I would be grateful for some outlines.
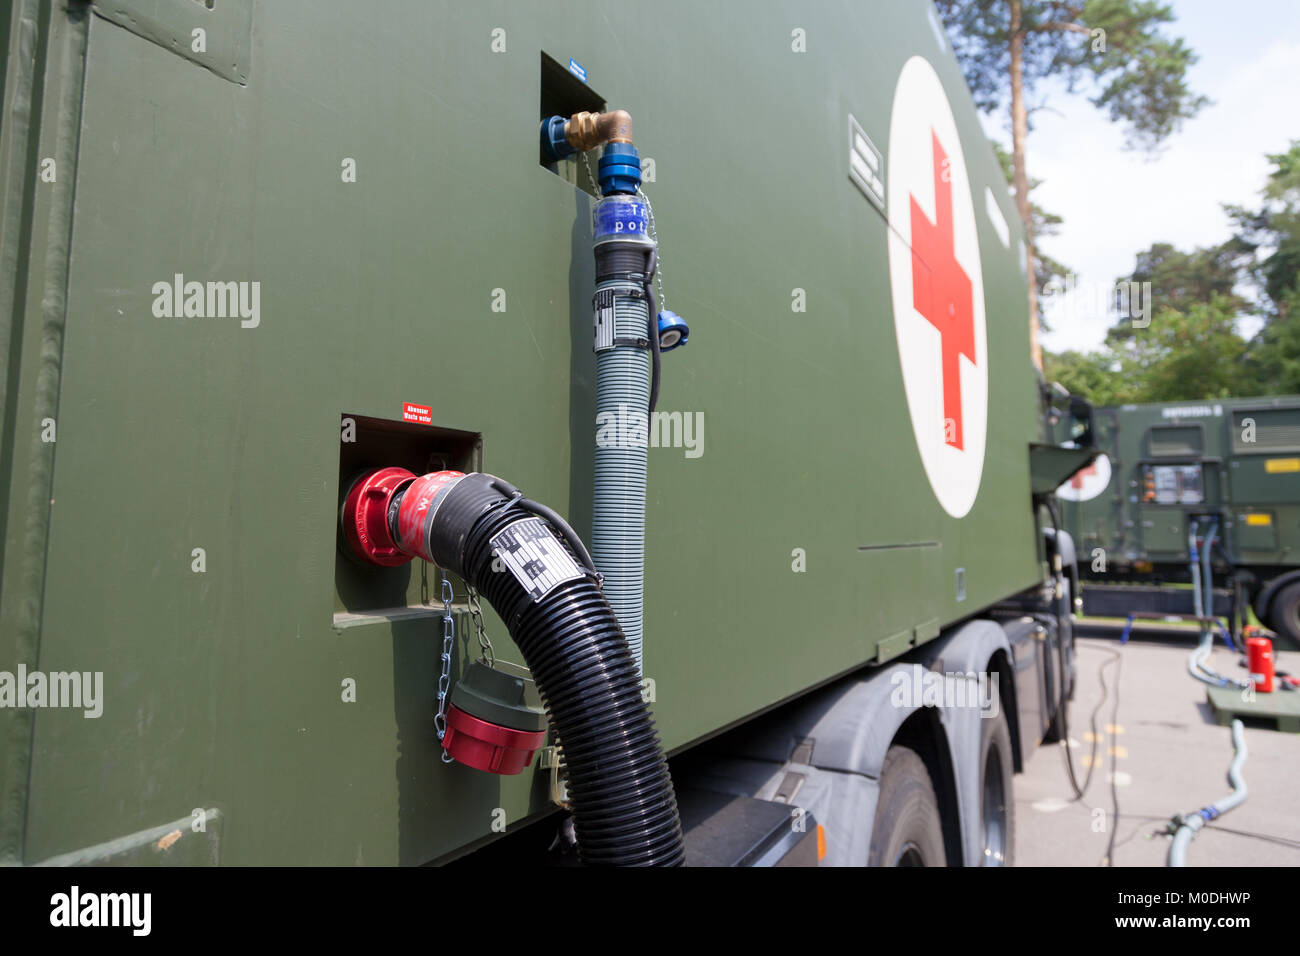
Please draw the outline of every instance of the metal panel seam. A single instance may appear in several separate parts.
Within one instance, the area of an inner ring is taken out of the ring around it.
[[[55,156],[57,165],[70,172],[52,183],[41,302],[40,361],[35,384],[36,419],[57,418],[67,314],[67,298],[76,165],[83,103],[89,14],[86,9],[70,6],[62,29],[55,18],[51,23],[51,39],[60,36]],[[53,479],[54,442],[43,442],[39,428],[32,433],[31,463],[27,477],[27,503],[21,556],[22,571],[19,583],[18,642],[20,660],[38,664],[51,508],[50,497]],[[19,734],[26,733],[27,749],[11,748],[9,780],[23,779],[22,786],[13,786],[5,796],[4,814],[0,819],[0,846],[21,846],[25,839],[34,720],[31,710],[18,714]]]

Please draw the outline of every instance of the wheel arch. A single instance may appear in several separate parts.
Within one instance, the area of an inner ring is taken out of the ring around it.
[[[1262,622],[1266,621],[1271,613],[1271,603],[1278,593],[1284,588],[1294,583],[1300,582],[1300,568],[1277,575],[1264,584],[1252,603],[1253,609]]]
[[[807,807],[827,827],[828,863],[837,866],[865,857],[885,756],[891,746],[901,743],[918,752],[925,763],[938,801],[946,851],[950,866],[979,862],[981,846],[980,801],[982,724],[978,708],[927,706],[901,691],[927,670],[951,674],[997,674],[998,705],[1006,711],[1012,733],[1013,773],[1021,769],[1011,647],[1005,630],[992,620],[975,619],[956,626],[934,640],[878,669],[857,673],[765,715],[706,746],[706,752],[693,755],[697,776],[709,779],[706,787],[770,799],[791,773],[807,780],[794,802]],[[865,814],[868,824],[852,834],[840,828],[860,822]]]

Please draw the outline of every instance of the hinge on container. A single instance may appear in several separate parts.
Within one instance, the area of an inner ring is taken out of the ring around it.
[[[812,760],[815,744],[815,738],[802,738],[798,742],[790,758],[790,762],[810,765]]]
[[[773,802],[791,804],[804,783],[805,775],[793,772],[786,772],[772,799]]]
[[[805,782],[806,775],[798,772],[787,771],[772,798],[774,802],[791,804]],[[789,760],[789,763],[811,765],[815,744],[815,738],[803,738],[798,740]]]

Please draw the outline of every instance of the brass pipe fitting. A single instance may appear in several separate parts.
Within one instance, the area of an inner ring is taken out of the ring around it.
[[[565,137],[568,143],[577,150],[586,151],[610,142],[625,143],[632,143],[633,126],[630,114],[624,110],[616,110],[603,113],[578,112],[565,122]]]

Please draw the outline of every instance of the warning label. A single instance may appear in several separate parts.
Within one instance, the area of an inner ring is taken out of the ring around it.
[[[540,518],[527,518],[509,525],[490,540],[492,551],[532,597],[535,603],[560,584],[583,576],[583,572],[544,520]]]
[[[614,292],[610,289],[596,291],[593,300],[595,336],[594,351],[602,351],[614,348],[615,328]]]
[[[432,424],[432,415],[431,408],[411,403],[403,403],[402,421],[413,422],[423,424]]]

